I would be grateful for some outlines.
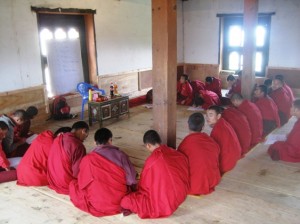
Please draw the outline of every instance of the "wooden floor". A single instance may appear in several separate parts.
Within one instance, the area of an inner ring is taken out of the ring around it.
[[[276,223],[293,224],[300,224],[300,164],[277,162],[271,161],[266,152],[268,146],[260,144],[238,162],[234,170],[224,175],[222,180],[215,192],[207,196],[200,197],[188,196],[186,200],[174,214],[169,218],[149,220],[141,220],[135,214],[124,218],[121,214],[115,216],[100,218],[94,217],[75,208],[70,202],[67,196],[59,195],[45,187],[24,187],[16,186],[15,182],[0,184],[0,223],[32,223],[43,224],[64,223],[68,224],[75,223],[168,223],[172,224],[179,223],[206,223],[213,224],[220,223],[241,224],[245,223],[254,224]],[[145,159],[149,154],[142,145],[142,134],[152,126],[152,110],[140,106],[132,109],[129,120],[126,116],[117,121],[106,121],[105,126],[111,129],[114,135],[112,142],[127,153],[137,169],[140,173]],[[177,116],[177,145],[187,134],[187,118],[192,112],[186,110],[186,107],[178,107]],[[54,130],[58,127],[72,124],[74,120],[63,122],[49,123],[42,127],[38,127],[37,131],[47,128]],[[88,139],[85,144],[89,152],[94,146],[93,135],[98,127],[95,123],[91,129]],[[275,131],[278,133],[288,133],[295,121],[291,119],[287,125]],[[205,131],[209,132],[209,128],[205,127]]]

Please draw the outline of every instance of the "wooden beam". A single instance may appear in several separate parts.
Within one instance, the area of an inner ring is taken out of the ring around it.
[[[244,28],[245,36],[243,58],[243,64],[242,87],[242,95],[246,98],[250,99],[253,87],[255,83],[255,63],[256,41],[256,29],[258,14],[258,0],[244,0]]]
[[[177,23],[176,0],[152,0],[152,37],[153,71],[153,109],[154,129],[160,133],[163,143],[167,144],[172,147],[176,147],[176,85],[177,63]]]

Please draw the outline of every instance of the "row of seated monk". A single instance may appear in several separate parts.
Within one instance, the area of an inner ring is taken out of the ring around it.
[[[192,114],[188,120],[190,134],[180,143],[177,151],[163,145],[157,132],[153,130],[146,132],[143,140],[145,145],[152,153],[146,161],[137,188],[136,173],[126,154],[112,145],[112,133],[107,129],[100,129],[96,132],[94,138],[97,146],[88,156],[82,143],[88,134],[89,127],[85,122],[81,121],[74,124],[72,128],[64,128],[59,130],[54,134],[50,131],[42,132],[32,143],[17,168],[17,184],[25,186],[42,186],[47,185],[58,193],[69,194],[72,202],[79,208],[96,216],[112,215],[122,212],[127,215],[132,212],[136,213],[142,218],[153,218],[170,216],[184,200],[187,194],[200,195],[211,193],[220,181],[222,175],[234,168],[238,160],[244,156],[249,150],[263,138],[263,130],[265,126],[276,128],[280,123],[279,114],[273,111],[274,119],[269,122],[264,122],[261,109],[248,100],[244,100],[240,94],[233,94],[231,97],[232,103],[235,107],[224,109],[218,106],[208,107],[206,119],[208,124],[213,128],[210,136],[201,132],[205,122],[203,114],[199,113]],[[290,113],[298,118],[293,129],[284,142],[277,142],[270,146],[268,151],[272,159],[299,162],[300,158],[299,139],[295,133],[299,133],[300,100],[295,100]],[[5,121],[0,121],[0,133],[1,139],[5,137],[9,128]],[[9,167],[9,161],[5,159],[5,154],[1,153],[1,166]],[[22,120],[16,112],[10,118],[16,121]],[[257,87],[256,93],[265,88]],[[16,172],[15,170],[10,170],[2,173]],[[265,103],[268,111],[272,109]]]

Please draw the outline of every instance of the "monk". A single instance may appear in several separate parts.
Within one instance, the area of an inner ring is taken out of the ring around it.
[[[206,110],[207,109],[211,106],[214,105],[219,105],[221,104],[220,99],[216,93],[208,90],[200,90],[198,94],[196,95],[195,96],[194,102],[194,106],[198,107],[199,106]]]
[[[48,167],[47,178],[49,183],[48,187],[52,189],[61,194],[69,194],[69,184],[72,180],[77,178],[79,170],[79,166],[82,158],[86,155],[86,150],[83,144],[83,142],[87,137],[89,133],[89,127],[87,123],[83,121],[78,121],[73,124],[71,132],[62,134],[60,135],[54,140],[49,153],[48,162]]]
[[[0,121],[0,183],[16,180],[17,176],[16,175],[16,170],[10,167],[10,162],[7,158],[2,148],[2,141],[5,137],[7,133],[9,128],[7,124],[3,121]]]
[[[47,172],[47,165],[50,149],[52,145],[53,141],[59,134],[68,132],[72,131],[70,127],[61,127],[53,134],[51,130],[47,130],[38,135],[36,139],[34,140],[25,154],[17,168],[18,178],[17,184],[24,186],[44,186],[48,185]]]
[[[284,91],[283,84],[284,84],[282,80],[280,79],[276,79],[276,77],[275,77],[272,82],[272,90],[270,94],[269,95],[274,101],[278,108],[279,118],[280,116],[280,122],[281,126],[282,126],[287,123],[290,117],[290,109],[292,105],[291,103],[291,99],[285,89]]]
[[[228,122],[224,119],[222,117],[223,108],[218,106],[211,106],[207,111],[207,123],[213,128],[210,135],[218,144],[220,147],[220,154],[219,158],[220,162],[220,171],[222,175],[227,172],[233,169],[238,161],[241,157],[241,152],[242,150],[237,136],[234,130]]]
[[[192,105],[193,99],[193,90],[189,82],[188,77],[187,75],[183,74],[180,79],[179,83],[177,85],[177,102],[182,105],[188,105],[186,106]]]
[[[153,130],[149,130],[144,135],[143,141],[146,147],[151,153],[145,162],[145,164],[141,174],[137,192],[130,193],[123,198],[121,202],[121,207],[135,213],[137,213],[140,218],[153,218],[166,217],[171,215],[185,199],[189,189],[189,179],[188,162],[185,155],[173,149],[161,144],[161,139],[157,132]]]
[[[188,118],[189,135],[185,137],[178,147],[178,151],[179,151],[186,155],[189,161],[190,187],[189,194],[196,195],[203,195],[208,194],[214,191],[215,186],[219,183],[221,178],[220,174],[219,165],[219,159],[220,149],[218,144],[210,137],[205,133],[201,132],[205,123],[204,117],[202,113],[194,113]]]
[[[205,89],[213,92],[217,94],[220,99],[222,98],[221,87],[221,80],[215,77],[207,76],[205,80]]]
[[[253,103],[246,99],[244,99],[242,95],[236,93],[231,96],[231,101],[234,106],[247,117],[248,123],[249,123],[252,135],[251,142],[251,147],[257,144],[262,140],[263,130],[263,124],[262,115],[260,111],[257,106]]]
[[[89,154],[83,158],[80,165],[80,169],[77,181],[76,179],[72,180],[69,187],[70,189],[70,198],[74,205],[80,209],[97,217],[117,214],[121,212],[121,208],[120,206],[121,200],[127,192],[130,192],[135,189],[136,183],[136,172],[127,155],[117,147],[112,145],[112,132],[106,128],[102,128],[97,130],[94,136],[97,147]]]
[[[236,78],[234,77],[236,76],[230,75],[227,77],[228,87],[229,85],[229,90],[227,94],[225,95],[230,98],[232,94],[237,93],[241,94],[241,80]]]
[[[222,114],[222,118],[223,118],[231,125],[235,132],[237,136],[242,150],[241,154],[242,158],[250,149],[250,147],[252,136],[250,126],[248,121],[245,115],[235,108],[234,107],[230,107],[230,108],[225,109]]]
[[[283,84],[282,88],[285,90],[290,99],[291,105],[295,99],[292,89],[291,90],[290,86],[288,86],[284,79],[284,76],[279,74],[280,75],[276,75],[275,78],[276,79],[281,80]]]
[[[8,131],[5,137],[2,142],[3,149],[6,155],[8,156],[13,150],[14,131],[14,128],[18,125],[22,125],[27,118],[26,116],[26,112],[23,110],[16,110],[14,113],[9,116],[5,115],[0,116],[0,121],[4,121],[6,123],[8,127]]]
[[[280,125],[280,119],[278,113],[278,109],[276,105],[272,99],[267,95],[268,91],[268,90],[267,86],[263,85],[258,85],[260,86],[257,86],[254,92],[254,102],[259,109],[262,115],[263,121],[263,136],[267,135],[276,128],[281,126]]]
[[[268,152],[272,159],[276,161],[280,160],[288,162],[300,162],[300,140],[299,136],[300,130],[300,99],[298,99],[293,102],[293,105],[291,109],[291,115],[295,116],[297,119],[296,123],[295,123],[293,128],[289,134],[288,133],[286,141],[280,141],[276,142],[269,147]]]
[[[198,96],[199,91],[201,90],[205,90],[205,85],[202,81],[198,80],[193,80],[195,81],[191,81],[190,84],[192,86],[193,92],[193,96],[194,98],[197,94]]]

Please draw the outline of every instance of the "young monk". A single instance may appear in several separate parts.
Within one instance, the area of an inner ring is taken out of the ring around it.
[[[251,142],[251,146],[253,146],[259,143],[262,139],[263,129],[263,125],[262,116],[260,111],[256,105],[248,100],[244,99],[242,95],[236,93],[231,96],[231,101],[233,105],[247,117],[248,123],[249,123],[252,135]]]
[[[296,123],[295,123],[293,128],[289,134],[288,133],[286,141],[280,141],[276,142],[269,147],[268,152],[272,159],[276,161],[279,160],[290,162],[300,162],[300,139],[299,135],[300,131],[300,99],[296,99],[298,100],[295,100],[291,109],[291,115],[295,116],[297,119]]]
[[[241,147],[237,136],[234,130],[228,122],[224,119],[222,117],[223,108],[216,106],[211,106],[207,111],[207,121],[209,125],[213,128],[210,135],[218,144],[220,147],[220,158],[219,156],[220,164],[220,171],[222,175],[227,172],[233,169],[238,161],[241,157]]]
[[[293,103],[295,99],[294,96],[292,89],[291,90],[290,86],[287,85],[284,79],[284,76],[279,74],[280,75],[276,75],[275,78],[276,79],[281,80],[283,84],[282,88],[285,90],[290,99],[291,104]]]
[[[223,118],[231,125],[235,132],[237,136],[240,143],[241,149],[242,149],[241,156],[243,156],[250,150],[250,146],[252,137],[250,126],[248,121],[245,115],[234,107],[230,107],[230,108],[225,109],[222,114],[222,118]]]
[[[218,144],[210,137],[205,133],[201,132],[205,123],[204,116],[200,113],[194,113],[188,118],[189,135],[185,137],[178,147],[178,151],[179,151],[186,155],[189,161],[190,181],[190,187],[189,194],[195,195],[199,195],[208,194],[214,191],[215,186],[219,183],[221,178],[220,174],[219,165],[219,159],[220,149]]]
[[[3,149],[6,155],[9,155],[13,150],[14,131],[15,126],[20,125],[22,125],[27,118],[26,116],[26,112],[23,110],[16,110],[13,114],[9,116],[5,115],[0,116],[0,121],[4,121],[7,125],[8,127],[8,131],[5,138],[3,139],[2,143]]]
[[[234,75],[230,75],[227,77],[228,87],[229,85],[229,90],[227,94],[225,95],[230,98],[232,94],[237,93],[241,94],[241,81],[238,77],[238,79],[233,76]]]
[[[124,197],[121,202],[121,207],[135,213],[137,213],[140,218],[153,218],[166,217],[171,215],[185,199],[189,189],[189,175],[187,158],[181,153],[173,149],[161,144],[161,139],[157,132],[153,130],[149,130],[144,135],[143,141],[147,149],[152,153],[146,160],[138,185],[138,191],[129,194]]]
[[[183,74],[180,79],[179,83],[177,85],[177,102],[182,105],[188,105],[186,106],[192,105],[193,99],[193,90],[189,82],[188,77],[187,75]]]
[[[7,124],[4,121],[0,121],[0,183],[16,180],[17,176],[16,175],[16,171],[11,168],[10,166],[10,162],[7,158],[2,148],[2,144],[1,146],[2,141],[5,137],[7,133],[9,128]]]
[[[17,168],[18,178],[17,184],[24,186],[44,186],[48,185],[47,172],[47,165],[49,153],[51,147],[54,140],[59,134],[68,132],[72,131],[70,127],[62,127],[57,130],[54,134],[49,130],[47,130],[38,135],[36,139],[34,140],[25,154]]]
[[[278,113],[278,109],[276,105],[272,99],[267,95],[268,91],[268,90],[267,86],[263,85],[258,85],[260,86],[257,86],[254,92],[254,102],[259,109],[262,115],[263,121],[263,136],[267,135],[276,128],[281,126],[280,125],[280,119]]]
[[[205,80],[205,89],[213,92],[217,94],[220,99],[222,98],[221,87],[221,80],[215,77],[207,76]]]
[[[118,147],[112,145],[112,134],[110,130],[106,128],[102,128],[97,130],[94,137],[97,147],[89,154],[82,159],[80,166],[80,170],[78,175],[78,179],[74,179],[70,184],[70,198],[74,205],[80,209],[89,213],[95,216],[104,216],[117,214],[121,212],[120,206],[121,200],[127,192],[131,192],[131,189],[135,190],[136,182],[136,172],[128,157],[124,152],[120,151]]]
[[[194,106],[198,107],[199,106],[206,110],[207,109],[211,106],[214,105],[219,105],[221,104],[220,99],[216,93],[208,90],[200,90],[198,94],[195,95],[194,102]]]
[[[282,80],[275,77],[272,82],[272,90],[270,94],[269,95],[274,101],[278,108],[279,118],[280,116],[280,122],[281,126],[282,126],[287,123],[290,117],[290,109],[292,105],[291,100],[287,92],[284,90],[283,85],[284,84]]]
[[[202,81],[198,80],[193,80],[195,81],[191,81],[190,84],[192,86],[193,92],[193,98],[195,98],[196,94],[197,96],[200,90],[205,90],[205,85]]]
[[[82,142],[87,138],[89,131],[89,127],[87,123],[83,121],[79,121],[73,124],[71,132],[62,134],[60,135],[54,140],[49,153],[48,162],[48,167],[47,178],[49,183],[48,187],[52,189],[61,194],[69,194],[69,184],[71,180],[77,178],[79,170],[79,166],[82,158],[86,155],[86,150]]]

